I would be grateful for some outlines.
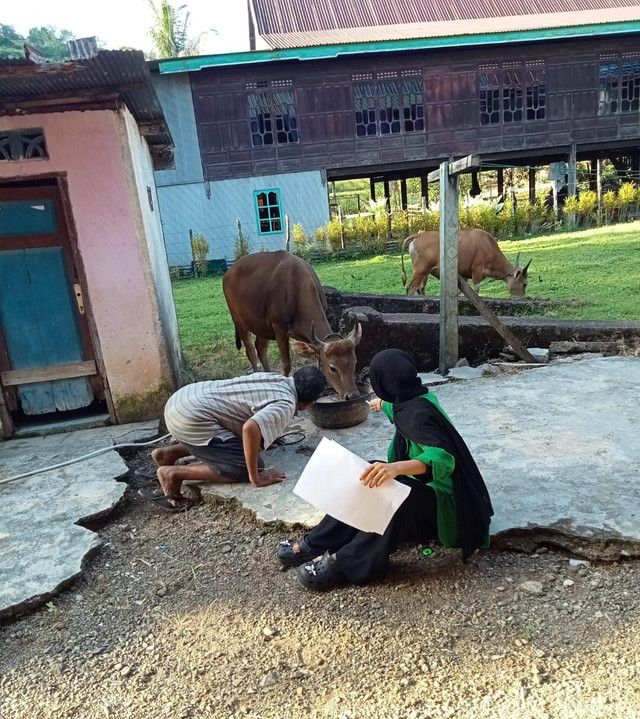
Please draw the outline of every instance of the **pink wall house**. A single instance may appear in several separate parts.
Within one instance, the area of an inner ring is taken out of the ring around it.
[[[152,170],[169,166],[171,141],[141,52],[101,52],[92,58],[51,66],[45,70],[26,61],[0,61],[0,418],[4,437],[23,427],[95,416],[122,422],[159,417],[166,399],[179,383],[181,348]],[[76,86],[62,92],[56,89],[66,82]],[[15,80],[27,77],[33,82],[16,85]]]

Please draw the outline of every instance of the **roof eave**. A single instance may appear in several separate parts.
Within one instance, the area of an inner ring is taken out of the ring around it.
[[[196,71],[212,67],[230,66],[289,60],[303,61],[335,58],[342,55],[352,55],[383,52],[394,52],[416,50],[428,50],[452,47],[533,42],[545,40],[627,34],[640,32],[640,21],[626,21],[502,32],[410,39],[365,42],[336,45],[325,45],[275,50],[265,50],[169,59],[158,61],[158,71],[162,74],[166,74]]]

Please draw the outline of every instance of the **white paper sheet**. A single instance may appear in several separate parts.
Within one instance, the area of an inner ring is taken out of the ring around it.
[[[323,438],[305,467],[293,491],[309,503],[333,517],[362,531],[383,534],[396,511],[409,494],[410,488],[394,479],[389,480],[379,487],[371,488],[364,485],[358,479],[369,463],[345,448],[335,441]]]

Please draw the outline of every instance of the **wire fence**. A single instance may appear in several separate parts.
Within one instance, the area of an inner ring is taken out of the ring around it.
[[[178,279],[224,272],[239,256],[255,252],[288,249],[311,261],[326,259],[397,252],[400,245],[407,236],[423,231],[439,229],[438,184],[429,185],[429,200],[420,196],[419,185],[407,183],[408,194],[402,198],[397,181],[389,183],[389,198],[379,198],[375,203],[365,190],[329,192],[331,220],[317,227],[318,210],[305,217],[284,216],[271,232],[261,233],[256,219],[215,224],[169,231],[165,227],[165,243],[172,279]],[[516,182],[515,174],[549,169],[528,166],[520,168],[486,162],[481,169],[491,177],[499,169],[509,170],[512,175],[501,196],[494,195],[495,183],[483,181],[483,195],[478,197],[462,196],[459,210],[460,226],[484,229],[498,239],[515,239],[536,234],[608,225],[640,219],[640,172],[632,171],[600,173],[579,164],[575,179],[576,195],[569,195],[566,181],[538,183],[534,202],[528,188]],[[403,198],[407,201],[407,209],[401,209]],[[462,176],[469,185],[471,178]],[[319,205],[327,200],[319,197]]]

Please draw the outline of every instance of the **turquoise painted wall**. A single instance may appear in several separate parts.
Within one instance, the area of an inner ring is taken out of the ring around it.
[[[259,251],[263,248],[271,250],[285,249],[285,232],[266,235],[259,235],[255,205],[254,192],[272,188],[279,189],[283,216],[288,213],[292,228],[294,223],[302,224],[306,232],[315,232],[316,228],[326,223],[330,219],[327,189],[321,172],[313,171],[228,180],[210,183],[208,187],[203,183],[158,187],[158,196],[161,209],[169,266],[185,266],[191,263],[189,230],[204,235],[210,246],[209,259],[234,259],[237,230],[236,219],[240,219],[244,235],[249,239],[251,251]]]

